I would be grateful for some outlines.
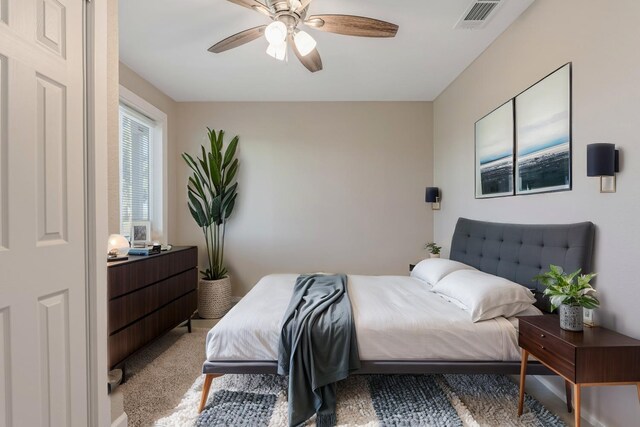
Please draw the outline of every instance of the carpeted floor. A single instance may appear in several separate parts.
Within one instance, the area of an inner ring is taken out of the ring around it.
[[[250,375],[227,375],[214,380],[207,409],[200,416],[197,411],[203,380],[201,373],[207,329],[194,329],[192,334],[188,334],[185,328],[177,328],[130,359],[127,365],[128,381],[120,387],[124,395],[124,406],[129,419],[129,426],[157,426],[166,427],[244,425],[287,426],[286,378],[274,376]],[[364,426],[392,425],[477,426],[563,426],[562,421],[533,398],[527,396],[527,413],[520,419],[516,418],[517,385],[505,376],[435,375],[431,376],[353,376],[339,384],[337,416],[339,425]],[[554,397],[549,401],[549,392],[544,391],[545,401],[566,420],[571,420],[570,414],[563,413],[563,402]]]
[[[540,402],[527,394],[525,404],[525,414],[520,418],[516,417],[518,388],[506,375],[374,375],[370,376],[352,376],[337,385],[337,426],[420,426],[443,427],[495,427],[510,426],[527,427],[566,426],[560,418],[546,409]],[[157,421],[156,426],[166,427],[185,426],[208,427],[236,426],[267,427],[287,426],[286,378],[273,375],[226,375],[214,380],[208,404],[201,415],[196,412],[203,380],[199,377],[171,415]],[[316,426],[312,418],[305,426]]]
[[[128,418],[128,426],[133,427],[152,426],[156,420],[171,413],[174,407],[179,404],[183,396],[191,387],[195,379],[201,375],[201,369],[205,356],[204,344],[208,329],[193,329],[191,334],[187,333],[186,327],[180,327],[173,330],[157,341],[133,356],[126,364],[127,372],[127,381],[120,386],[124,396],[124,408]]]

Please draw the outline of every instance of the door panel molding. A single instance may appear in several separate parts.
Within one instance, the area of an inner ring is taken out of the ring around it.
[[[8,0],[0,0],[0,22],[2,22],[6,24],[8,24]]]
[[[40,349],[41,367],[42,419],[47,425],[56,426],[69,425],[71,419],[70,376],[69,311],[68,290],[38,299]]]
[[[43,45],[50,49],[62,58],[66,58],[66,7],[57,0],[38,0],[37,5],[37,40]]]
[[[68,210],[67,205],[67,114],[66,87],[38,73],[36,77],[37,93],[37,148],[36,152],[37,160],[37,246],[65,243],[67,239]]]

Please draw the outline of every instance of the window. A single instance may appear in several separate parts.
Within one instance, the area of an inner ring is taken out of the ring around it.
[[[130,239],[132,222],[143,221],[150,223],[150,240],[166,243],[168,234],[167,225],[168,212],[166,191],[167,187],[167,115],[157,108],[126,88],[120,86],[120,145],[119,149],[120,189],[119,194],[120,222],[120,234]]]
[[[120,105],[120,234],[129,238],[133,221],[151,221],[151,199],[152,195],[151,182],[152,159],[151,154],[151,145],[153,138],[153,131],[156,126],[155,122],[125,105]]]

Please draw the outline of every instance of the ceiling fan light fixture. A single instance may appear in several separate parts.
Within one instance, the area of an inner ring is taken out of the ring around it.
[[[286,59],[287,45],[286,43],[281,43],[279,44],[269,44],[268,49],[267,47],[266,53],[270,56],[278,60],[283,61]]]
[[[298,31],[294,36],[294,42],[298,51],[301,56],[305,56],[312,52],[315,48],[317,43],[314,38],[304,31]]]
[[[285,44],[288,33],[288,28],[283,22],[279,21],[274,21],[267,26],[265,30],[265,37],[270,45],[278,46],[277,45]]]

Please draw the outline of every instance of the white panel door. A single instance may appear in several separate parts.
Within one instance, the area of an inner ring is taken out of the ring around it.
[[[87,370],[85,290],[84,172],[83,65],[83,0],[0,0],[0,426],[83,426],[87,424]]]

